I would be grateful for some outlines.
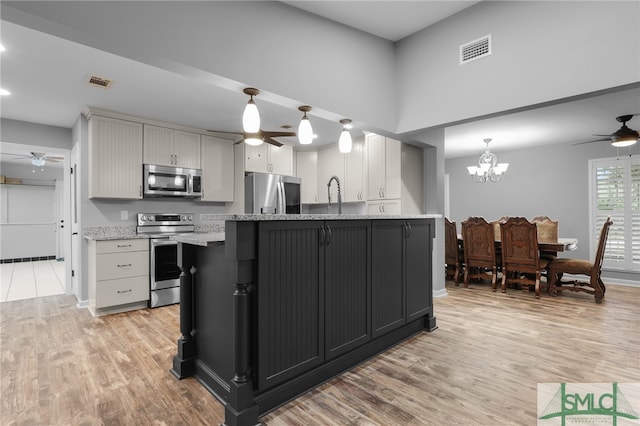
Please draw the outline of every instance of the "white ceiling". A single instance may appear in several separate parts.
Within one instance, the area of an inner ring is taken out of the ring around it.
[[[0,98],[1,117],[71,128],[85,105],[94,105],[120,112],[205,129],[240,131],[240,116],[247,99],[245,95],[189,78],[10,23],[2,20],[1,41],[7,50],[0,55],[0,86],[9,90],[11,95]],[[445,158],[479,154],[484,146],[482,139],[492,137],[491,149],[497,151],[544,144],[565,143],[588,140],[593,134],[614,132],[621,126],[614,118],[619,115],[640,113],[640,88],[452,126],[446,128]],[[286,1],[287,4],[390,40],[397,40],[473,5],[477,1]],[[279,130],[282,124],[297,125],[301,115],[298,111],[260,100],[259,96],[255,99],[261,112],[264,130]],[[318,139],[313,146],[336,142],[340,127],[338,123],[313,117],[313,111],[310,115]],[[86,81],[89,75],[96,75],[114,80],[113,86],[107,90],[89,86]],[[628,122],[629,128],[640,129],[639,115]],[[295,144],[297,138],[285,138],[281,142]]]
[[[391,41],[397,41],[448,17],[480,1],[438,1],[432,0],[424,1],[363,1],[284,1],[282,2],[342,24],[355,28]]]

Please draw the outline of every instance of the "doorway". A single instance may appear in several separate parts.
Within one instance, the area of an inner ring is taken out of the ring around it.
[[[18,270],[23,270],[28,262],[33,263],[34,272],[30,275],[34,277],[44,275],[34,271],[54,269],[53,271],[44,273],[45,277],[59,275],[66,294],[73,294],[71,276],[72,261],[71,228],[64,225],[70,223],[71,202],[70,193],[70,149],[29,145],[4,142],[0,142],[0,159],[3,165],[3,170],[15,170],[14,174],[21,174],[26,177],[12,180],[15,187],[10,187],[5,183],[2,188],[5,194],[12,192],[17,197],[37,197],[36,193],[39,189],[38,173],[47,167],[47,163],[41,164],[30,159],[32,153],[43,153],[61,158],[60,164],[55,164],[62,169],[62,179],[54,179],[51,184],[55,204],[52,209],[51,227],[45,226],[47,223],[37,224],[44,226],[47,231],[55,233],[55,240],[52,251],[51,256],[31,256],[18,252],[13,253],[10,248],[12,244],[17,244],[25,239],[23,235],[17,236],[12,236],[11,232],[3,233],[3,241],[7,240],[1,256],[3,260],[10,259],[7,263],[23,263]],[[20,220],[13,219],[10,224],[3,222],[0,226],[7,230],[21,226]],[[23,182],[30,182],[28,177],[34,182],[32,195],[28,190],[26,185],[19,187]],[[38,246],[38,236],[26,239],[36,249]],[[59,263],[43,269],[41,261],[53,261]],[[3,202],[4,221],[8,216],[8,202]],[[53,257],[53,259],[40,259],[43,257]],[[41,294],[46,295],[48,291],[41,291]],[[11,273],[16,271],[13,267]]]

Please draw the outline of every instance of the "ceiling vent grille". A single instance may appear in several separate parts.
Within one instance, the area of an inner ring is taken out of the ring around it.
[[[491,34],[483,37],[460,46],[460,64],[464,64],[487,56],[491,54]]]
[[[98,76],[93,76],[93,75],[88,77],[87,82],[90,85],[104,89],[109,89],[112,83],[112,81]]]

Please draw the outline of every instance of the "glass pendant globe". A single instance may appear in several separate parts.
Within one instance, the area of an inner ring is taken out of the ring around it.
[[[248,133],[255,133],[259,132],[260,128],[260,115],[255,102],[251,99],[246,105],[244,110],[242,119],[243,125],[243,130]]]
[[[352,139],[350,133],[345,129],[344,128],[340,135],[339,140],[339,151],[342,153],[350,153],[352,148]]]
[[[301,120],[298,129],[298,135],[299,143],[304,145],[311,144],[313,139],[313,132],[310,121],[305,115]]]

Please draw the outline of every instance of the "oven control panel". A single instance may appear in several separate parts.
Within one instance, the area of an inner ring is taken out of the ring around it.
[[[159,225],[163,226],[178,225],[194,225],[194,213],[138,213],[137,218],[138,226],[155,226]]]

